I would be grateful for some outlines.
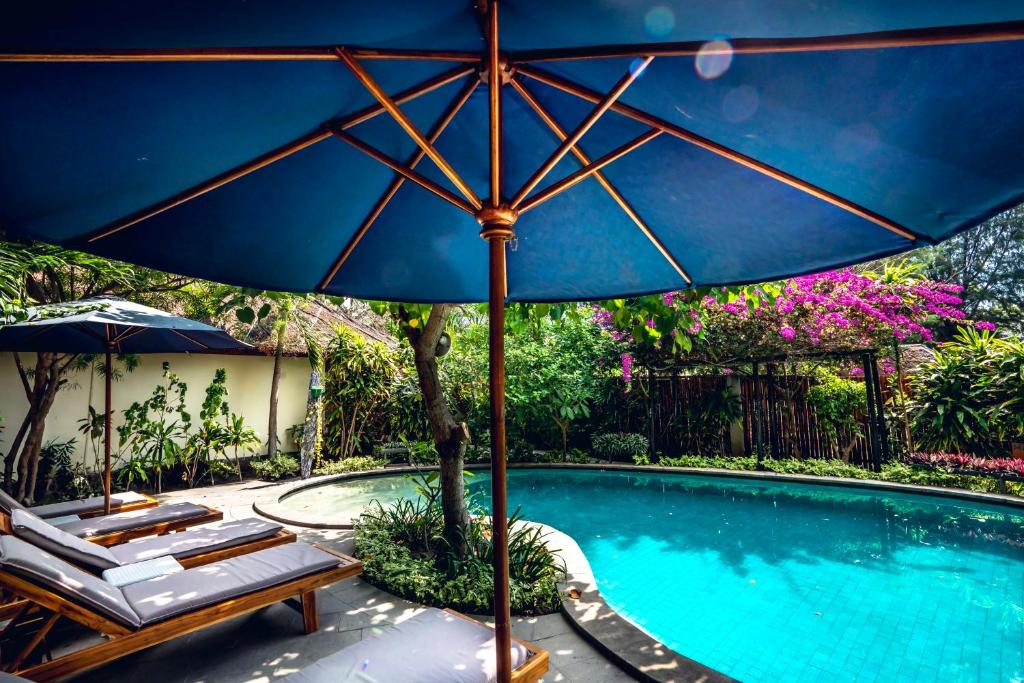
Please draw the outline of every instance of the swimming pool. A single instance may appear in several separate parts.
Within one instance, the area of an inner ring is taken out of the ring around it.
[[[1009,508],[944,498],[843,487],[665,473],[559,469],[514,469],[509,472],[509,509],[521,506],[527,519],[549,524],[573,536],[586,554],[608,605],[675,651],[744,681],[1024,681],[1024,516]],[[285,506],[323,514],[356,510],[375,498],[385,501],[416,494],[406,478],[394,475],[344,481],[298,492],[282,501]],[[468,486],[481,503],[488,504],[489,476],[480,472]]]

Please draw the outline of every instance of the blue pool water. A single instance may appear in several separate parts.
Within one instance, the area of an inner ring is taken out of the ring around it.
[[[525,518],[549,524],[574,537],[588,557],[603,594],[612,607],[675,651],[744,681],[1024,681],[1024,516],[1005,508],[925,496],[840,487],[675,474],[585,470],[540,469],[509,471],[509,507],[522,506]],[[371,501],[415,495],[411,484],[400,475],[343,482],[308,490],[283,501],[297,507],[351,512]],[[480,503],[488,504],[489,476],[480,473],[469,484]]]

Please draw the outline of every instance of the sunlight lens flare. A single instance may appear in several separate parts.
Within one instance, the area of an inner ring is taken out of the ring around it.
[[[720,39],[706,42],[700,49],[695,59],[695,69],[700,77],[707,80],[718,78],[728,70],[731,64],[733,56],[733,49],[729,40]]]

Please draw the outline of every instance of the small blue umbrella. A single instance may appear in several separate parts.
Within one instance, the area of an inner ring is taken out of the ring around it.
[[[84,354],[105,354],[104,491],[104,511],[109,513],[111,485],[111,447],[112,353],[127,353],[237,352],[252,349],[250,345],[235,340],[224,330],[196,321],[115,297],[101,296],[72,303],[50,305],[33,311],[30,320],[9,325],[0,325],[0,351],[46,352]]]
[[[1024,4],[997,0],[864,0],[634,1],[504,0],[462,0],[365,2],[251,0],[83,3],[72,0],[17,4],[0,24],[0,154],[0,228],[20,234],[170,271],[255,287],[403,301],[491,303],[493,517],[505,518],[502,302],[599,299],[694,287],[764,281],[884,256],[941,241],[1024,199]],[[496,614],[499,680],[509,680],[508,580],[504,528],[495,525]]]

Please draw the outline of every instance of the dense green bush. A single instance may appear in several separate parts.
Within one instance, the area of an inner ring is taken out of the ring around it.
[[[630,461],[636,456],[643,456],[647,454],[649,449],[649,440],[643,434],[627,433],[610,433],[592,436],[593,454],[600,459],[611,461]]]
[[[313,474],[318,476],[340,474],[352,472],[364,471],[382,468],[390,463],[386,460],[371,456],[356,456],[348,458],[326,462],[313,470]]]
[[[990,332],[963,327],[952,341],[941,345],[935,355],[934,362],[919,369],[911,381],[913,429],[916,442],[926,451],[947,452],[965,452],[986,455],[997,455],[1006,449],[1002,442],[1021,438],[1024,433],[1024,341],[1018,338],[1001,338]]]
[[[279,454],[271,458],[252,459],[249,464],[254,473],[258,478],[266,480],[274,481],[294,476],[299,472],[300,465],[298,460],[292,456],[283,454]]]
[[[345,326],[337,326],[334,337],[324,349],[324,403],[323,452],[326,459],[343,459],[356,454],[369,444],[375,430],[379,430],[381,421],[390,418],[384,409],[390,399],[399,370],[396,354],[381,342],[371,342]]]
[[[376,502],[356,523],[355,553],[363,562],[363,579],[389,592],[422,603],[474,613],[493,613],[493,550],[490,518],[475,515],[468,528],[466,539],[469,551],[465,559],[456,560],[447,552],[441,535],[443,524],[441,515],[436,473],[415,479],[420,496],[415,500],[401,500],[387,507]],[[512,613],[529,615],[549,613],[559,609],[560,599],[557,584],[564,576],[564,566],[545,544],[543,534],[539,528],[521,523],[518,510],[509,521],[510,594]]]
[[[818,367],[814,375],[815,381],[808,390],[807,401],[814,411],[818,425],[831,442],[835,452],[848,454],[863,435],[860,422],[857,417],[864,414],[867,406],[865,382],[839,376],[832,371]]]
[[[862,468],[834,459],[823,460],[813,459],[769,459],[763,460],[764,470],[777,473],[878,480],[937,487],[956,488],[988,493],[1010,493],[1024,496],[1024,483],[1014,482],[1002,482],[996,477],[956,474],[937,469],[914,466],[900,462],[884,463],[881,473],[874,473]],[[664,457],[660,458],[658,465],[669,467],[712,468],[745,471],[753,471],[757,469],[756,457],[725,457],[681,456],[672,458]]]

